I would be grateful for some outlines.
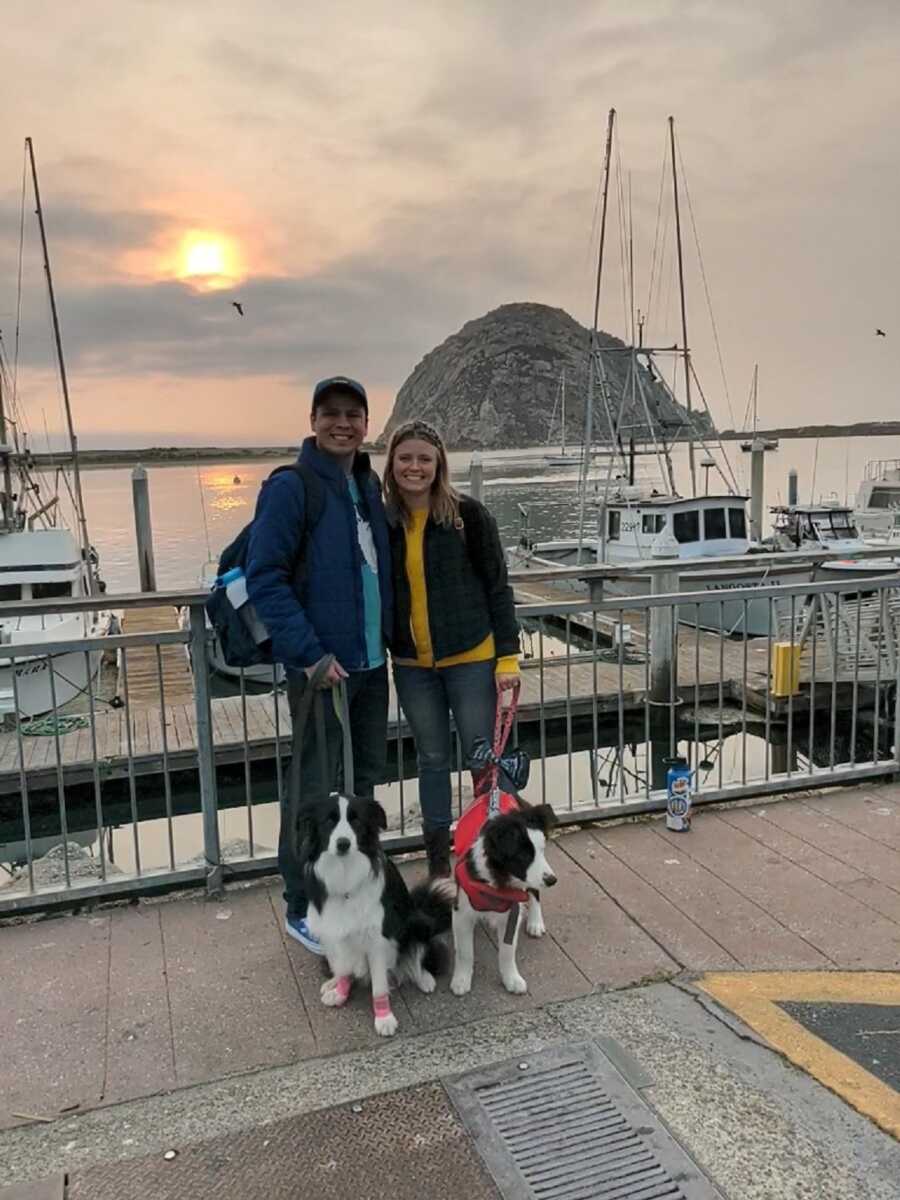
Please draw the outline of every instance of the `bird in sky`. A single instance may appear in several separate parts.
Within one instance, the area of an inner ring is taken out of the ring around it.
[[[886,337],[886,332],[879,328],[877,328],[875,332],[876,332],[876,336]]]
[[[243,307],[241,303],[236,301],[232,301],[231,304],[237,311],[240,316],[244,315]]]

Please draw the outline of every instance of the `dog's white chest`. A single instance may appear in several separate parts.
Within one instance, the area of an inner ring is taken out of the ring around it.
[[[374,938],[381,938],[383,919],[383,907],[382,902],[383,880],[380,876],[371,878],[347,895],[338,891],[328,894],[321,910],[310,904],[308,920],[311,930],[324,944],[339,942],[352,943],[362,948]]]

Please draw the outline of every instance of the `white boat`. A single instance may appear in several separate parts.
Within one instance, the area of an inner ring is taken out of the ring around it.
[[[885,460],[871,460],[866,465],[864,476],[856,495],[853,515],[854,523],[864,539],[883,539],[891,542],[900,540],[900,459]]]
[[[37,480],[26,445],[20,440],[21,416],[7,366],[0,354],[0,643],[8,651],[19,645],[47,647],[46,652],[28,654],[20,658],[0,657],[0,712],[29,718],[55,710],[86,692],[98,673],[102,651],[79,649],[77,642],[108,635],[118,627],[113,615],[101,602],[103,587],[97,573],[97,558],[89,540],[81,486],[75,438],[32,145],[27,139],[49,298],[72,455],[72,485],[67,490],[73,502],[79,540],[62,523],[59,492],[47,479]],[[52,612],[53,601],[97,595],[97,609],[85,612]],[[7,608],[25,601],[47,601],[50,611],[9,614]],[[14,438],[11,444],[7,442],[8,407],[12,409]],[[53,650],[58,643],[66,643],[66,649]],[[58,485],[61,474],[58,470],[54,482]]]
[[[11,616],[4,615],[5,604],[29,600],[52,600],[90,595],[89,569],[70,530],[62,528],[8,530],[0,535],[0,638],[5,649],[14,649],[17,643],[47,645],[49,653],[14,660],[0,659],[0,711],[31,717],[52,711],[88,691],[88,680],[94,681],[100,667],[101,651],[72,649],[51,653],[53,644],[105,636],[114,630],[113,613],[104,609],[82,613],[39,613]]]
[[[812,551],[821,550],[855,556],[821,563],[815,569],[815,578],[825,578],[836,575],[869,578],[897,573],[900,560],[886,557],[864,558],[858,556],[869,546],[887,545],[889,540],[871,541],[863,538],[855,523],[853,509],[838,502],[821,501],[817,504],[777,506],[771,509],[773,516],[773,548],[788,551]]]
[[[737,588],[765,587],[809,580],[810,568],[803,563],[776,568],[754,564],[747,528],[746,497],[735,495],[705,496],[692,499],[663,495],[642,495],[634,486],[610,495],[600,508],[598,536],[582,542],[580,559],[577,539],[521,545],[508,550],[507,560],[511,569],[538,570],[577,566],[636,566],[642,562],[681,559],[685,565],[678,582],[682,592],[710,592],[709,603],[682,606],[678,619],[684,623],[729,634],[766,635],[770,627],[769,599],[729,600],[726,593]],[[649,594],[650,577],[637,572],[627,577],[604,580],[603,593],[615,598]],[[715,558],[747,556],[747,567],[715,567]],[[576,580],[560,580],[559,586],[573,593],[587,593],[587,582]],[[773,628],[776,614],[770,615]]]

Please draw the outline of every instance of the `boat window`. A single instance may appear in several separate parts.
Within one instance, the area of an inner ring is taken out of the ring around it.
[[[730,537],[737,539],[746,539],[747,535],[746,515],[744,509],[740,508],[731,508],[728,510],[729,516]]]
[[[895,506],[900,500],[900,494],[895,490],[874,488],[869,501],[869,507],[875,509],[886,509]]]
[[[37,582],[32,584],[32,599],[48,599],[66,597],[71,597],[71,581]]]
[[[662,531],[665,526],[666,519],[664,514],[645,514],[642,518],[642,532],[645,534],[656,534]]]
[[[711,508],[704,511],[705,540],[710,540],[727,538],[726,514],[724,508]]]
[[[616,510],[611,510],[608,514],[608,525],[607,536],[608,540],[620,540],[621,513]]]
[[[8,584],[6,585],[0,585],[0,602],[6,602],[17,601],[21,599],[21,589],[19,584]]]
[[[850,519],[849,513],[842,512],[832,514],[832,521],[835,537],[842,538],[853,537],[857,536],[855,528]]]
[[[700,530],[699,513],[696,509],[684,512],[676,512],[673,517],[673,530],[676,540],[680,543],[696,542],[700,540]]]

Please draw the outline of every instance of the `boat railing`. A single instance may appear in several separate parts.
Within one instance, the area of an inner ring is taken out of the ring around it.
[[[882,479],[890,473],[896,473],[900,474],[900,458],[892,458],[894,459],[869,460],[866,464],[864,474],[864,480],[868,482],[876,482]]]
[[[871,780],[900,773],[900,580],[896,574],[864,579],[846,576],[774,586],[758,579],[744,586],[681,592],[683,562],[649,565],[652,595],[607,598],[601,587],[568,599],[548,596],[516,606],[523,629],[522,690],[515,737],[533,760],[525,799],[552,804],[563,824],[658,812],[665,808],[667,764],[676,756],[689,759],[697,805]],[[0,667],[17,693],[16,665],[45,665],[52,687],[62,654],[105,655],[106,670],[87,672],[79,699],[38,719],[7,717],[0,738],[0,917],[84,905],[196,886],[215,894],[228,883],[275,872],[280,810],[285,799],[291,746],[290,711],[283,685],[241,677],[227,686],[212,673],[203,591],[104,596],[103,605],[124,615],[123,633],[54,643],[0,644]],[[422,846],[414,748],[410,731],[392,689],[389,716],[387,779],[375,792],[389,815],[385,846],[392,854],[418,850]],[[97,597],[10,603],[10,615],[42,609],[49,613],[91,611]],[[454,734],[454,793],[457,812],[472,798],[464,748]]]

